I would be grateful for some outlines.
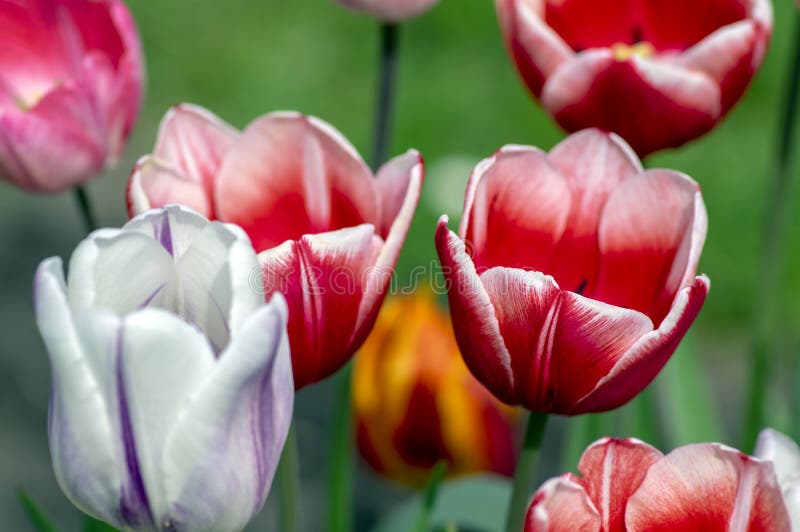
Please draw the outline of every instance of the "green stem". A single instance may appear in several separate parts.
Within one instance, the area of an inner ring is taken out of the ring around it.
[[[414,528],[414,532],[427,532],[429,520],[434,508],[438,494],[439,488],[446,472],[447,464],[446,460],[439,460],[432,471],[425,489],[423,504],[421,511]]]
[[[523,528],[526,507],[534,479],[540,446],[543,438],[548,417],[547,413],[530,412],[522,449],[517,463],[513,486],[512,495],[506,522],[506,532],[520,532]]]
[[[299,465],[296,433],[294,423],[291,424],[280,460],[276,476],[279,490],[279,529],[283,532],[296,532],[298,528],[297,504],[299,489]]]
[[[379,78],[378,82],[373,142],[373,148],[371,162],[373,170],[377,170],[387,159],[390,138],[392,119],[392,110],[394,98],[397,68],[399,38],[399,27],[395,24],[385,23],[380,26],[380,33],[381,45],[379,61]]]
[[[770,375],[770,360],[774,352],[774,342],[778,332],[780,284],[779,280],[782,258],[782,251],[789,199],[790,162],[796,136],[795,119],[798,108],[798,91],[800,87],[800,12],[795,17],[793,56],[789,65],[789,70],[779,124],[779,142],[774,162],[772,182],[766,205],[762,234],[761,266],[759,270],[759,282],[755,299],[754,317],[755,327],[752,349],[748,410],[743,434],[742,449],[751,448],[759,431],[763,428],[765,416],[765,395],[767,391],[766,382]]]
[[[96,221],[93,212],[88,194],[86,190],[82,185],[78,185],[73,190],[81,215],[85,230],[87,234],[97,229]]]
[[[351,397],[352,363],[348,363],[343,369],[340,377],[341,381],[336,399],[332,446],[332,456],[328,478],[328,532],[351,532],[352,517],[351,513],[353,496],[352,491],[352,481],[353,459]]]

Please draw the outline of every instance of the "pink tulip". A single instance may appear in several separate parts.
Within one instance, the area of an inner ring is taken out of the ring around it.
[[[120,0],[0,0],[0,177],[26,190],[38,192],[58,192],[81,183],[117,162],[140,109],[143,89],[143,60],[135,24],[125,4]]]
[[[526,517],[525,532],[634,532],[683,531],[728,532],[734,530],[757,532],[791,532],[789,518],[772,465],[720,444],[694,444],[679,448],[665,456],[651,446],[635,439],[617,440],[604,438],[591,445],[584,453],[578,465],[580,476],[569,473],[546,482],[535,494]]]
[[[423,158],[413,150],[389,162],[374,176],[350,143],[330,125],[314,117],[284,112],[270,114],[255,120],[241,133],[203,109],[183,104],[171,110],[163,120],[153,154],[139,160],[130,179],[127,196],[131,216],[170,203],[184,203],[210,218],[238,224],[247,232],[259,254],[263,271],[258,273],[257,285],[262,285],[268,299],[275,292],[282,292],[289,306],[289,333],[296,389],[329,376],[347,362],[372,329],[419,198],[424,174]]]
[[[678,146],[710,131],[741,97],[762,62],[772,30],[772,9],[769,0],[496,0],[499,18],[509,51],[522,78],[532,93],[563,128],[572,132],[589,127],[598,127],[618,133],[642,156],[661,149]]]
[[[367,13],[385,22],[399,22],[416,17],[427,11],[440,0],[336,0],[341,4],[351,9]]]
[[[588,129],[572,135],[547,154],[533,147],[508,146],[477,165],[468,184],[459,236],[448,230],[446,216],[439,223],[435,240],[447,282],[453,326],[466,363],[478,379],[503,402],[522,405],[531,410],[570,415],[608,410],[626,403],[647,386],[667,362],[703,304],[709,288],[708,278],[694,275],[706,235],[707,217],[698,185],[686,175],[670,170],[644,170],[630,149],[618,136]]]

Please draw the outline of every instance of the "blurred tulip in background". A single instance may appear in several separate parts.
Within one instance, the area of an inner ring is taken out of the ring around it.
[[[336,0],[341,4],[351,9],[369,14],[384,22],[394,23],[399,22],[419,16],[433,7],[440,0]]]

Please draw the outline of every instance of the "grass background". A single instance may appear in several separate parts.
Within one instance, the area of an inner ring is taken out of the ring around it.
[[[94,180],[88,187],[102,225],[117,226],[125,222],[123,189],[134,160],[151,149],[159,121],[170,105],[189,101],[203,105],[238,127],[271,110],[292,109],[321,117],[339,128],[363,154],[369,153],[378,38],[375,21],[346,11],[330,0],[227,0],[172,0],[165,2],[134,0],[129,4],[139,25],[147,58],[148,91],[142,115],[120,167]],[[417,264],[430,265],[435,258],[432,238],[436,218],[444,211],[457,219],[469,170],[476,162],[506,143],[532,144],[547,149],[564,137],[521,86],[502,46],[491,0],[444,0],[435,10],[403,27],[393,154],[415,147],[423,153],[429,166],[423,198],[398,269],[401,276]],[[700,367],[700,384],[723,423],[725,437],[731,444],[741,415],[754,296],[762,280],[758,271],[759,237],[788,60],[796,18],[793,0],[776,0],[774,37],[765,65],[742,102],[714,132],[686,147],[654,155],[647,164],[680,169],[701,183],[710,218],[709,233],[700,269],[712,279],[712,291],[692,333],[690,354]],[[68,256],[83,234],[71,196],[31,196],[0,182],[0,384],[0,530],[27,530],[14,491],[25,487],[68,531],[77,527],[75,514],[56,486],[51,472],[45,431],[49,367],[33,322],[30,283],[37,263],[48,255]],[[771,424],[789,429],[793,418],[781,396],[793,387],[791,377],[800,328],[800,219],[797,184],[793,182],[781,275],[779,358],[772,393],[776,402]],[[335,383],[324,383],[300,394],[297,413],[304,486],[303,517],[307,530],[318,530],[324,511],[324,470],[327,459],[326,438]],[[402,490],[386,484],[362,469],[358,476],[358,529],[366,529]],[[252,530],[275,530],[272,500]],[[679,371],[666,388],[679,396],[684,388]],[[689,409],[693,402],[680,396]]]

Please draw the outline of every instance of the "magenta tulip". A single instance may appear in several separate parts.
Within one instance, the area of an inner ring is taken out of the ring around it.
[[[701,308],[709,288],[707,277],[694,277],[706,234],[707,216],[698,185],[687,176],[671,170],[645,170],[621,138],[595,129],[573,134],[547,154],[533,147],[507,146],[475,168],[468,185],[459,237],[447,229],[446,216],[440,222],[435,239],[448,287],[453,327],[466,363],[479,380],[502,401],[537,411],[570,415],[608,410],[626,403],[647,386],[666,363]]]
[[[661,149],[678,146],[710,131],[742,96],[764,57],[772,29],[772,9],[769,0],[496,0],[498,14],[509,52],[529,90],[562,127],[570,132],[597,126],[618,133],[642,156]]]
[[[37,192],[58,192],[81,183],[117,162],[139,112],[143,89],[143,60],[135,24],[125,4],[119,0],[0,0],[0,177],[26,190]]]

